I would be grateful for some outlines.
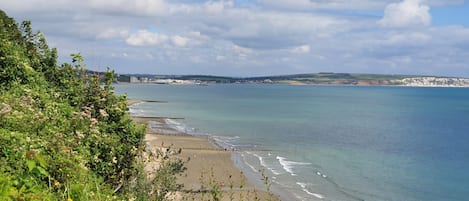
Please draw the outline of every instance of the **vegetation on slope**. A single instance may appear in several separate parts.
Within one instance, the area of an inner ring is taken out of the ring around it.
[[[125,97],[115,95],[111,84],[114,80],[114,73],[109,71],[102,78],[85,72],[83,64],[83,58],[77,54],[72,55],[72,64],[57,65],[57,50],[49,48],[42,33],[33,33],[30,22],[26,21],[19,25],[0,9],[0,200],[124,200],[133,199],[142,200],[155,199],[160,200],[165,198],[160,189],[141,188],[150,183],[159,183],[155,180],[148,180],[143,171],[142,156],[144,149],[144,126],[135,124],[130,118]],[[182,171],[181,162],[163,161],[162,167],[168,170],[157,178],[167,179]],[[163,194],[168,191],[178,189],[173,180],[162,186]]]
[[[130,78],[131,76],[139,78],[158,79],[192,80],[208,83],[221,83],[225,84],[234,83],[266,83],[270,84],[274,83],[279,84],[329,84],[352,85],[396,85],[403,84],[401,79],[415,77],[417,76],[403,75],[391,75],[369,74],[339,73],[324,72],[322,73],[299,74],[289,75],[268,76],[256,77],[245,77],[245,78],[202,75],[181,75],[177,76],[173,75],[151,75],[147,74],[131,75],[120,75],[118,82],[130,82]]]

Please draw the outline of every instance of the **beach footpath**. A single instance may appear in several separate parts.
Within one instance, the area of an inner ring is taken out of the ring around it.
[[[178,157],[185,162],[186,171],[177,177],[177,183],[183,184],[182,189],[178,192],[173,193],[171,199],[176,200],[250,200],[254,201],[259,200],[280,200],[278,197],[267,191],[267,186],[262,189],[255,187],[235,165],[232,160],[232,152],[216,146],[209,141],[208,137],[202,137],[189,135],[185,133],[180,133],[165,124],[165,118],[151,117],[137,117],[135,116],[131,118],[137,123],[148,124],[151,122],[158,124],[158,129],[153,129],[147,128],[145,139],[148,149],[169,150],[173,150],[179,153],[173,157]],[[150,175],[152,170],[157,169],[159,164],[154,162],[146,163],[146,169]],[[143,101],[129,100],[129,105],[142,102]]]

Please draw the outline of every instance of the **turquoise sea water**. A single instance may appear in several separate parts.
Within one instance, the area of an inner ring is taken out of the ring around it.
[[[238,166],[246,171],[248,175],[255,175],[254,171],[262,167],[272,179],[274,191],[281,192],[283,200],[367,200],[378,201],[382,200],[411,201],[455,201],[466,200],[469,193],[469,88],[428,88],[382,87],[316,86],[264,85],[220,85],[198,86],[142,85],[116,85],[116,91],[121,94],[126,93],[130,99],[137,99],[167,101],[167,103],[144,103],[133,106],[132,113],[144,116],[158,116],[181,117],[186,119],[168,122],[180,129],[193,134],[210,134],[221,145],[238,150],[234,158]]]

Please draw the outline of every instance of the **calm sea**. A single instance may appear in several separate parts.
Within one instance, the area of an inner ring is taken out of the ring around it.
[[[455,201],[468,200],[469,192],[469,88],[417,88],[395,87],[314,86],[266,85],[220,85],[198,86],[148,85],[116,85],[116,92],[120,94],[126,93],[130,99],[167,101],[167,103],[144,103],[133,106],[131,112],[137,115],[153,116],[181,117],[185,120],[167,121],[174,127],[196,135],[207,134],[213,137],[217,143],[228,148],[238,150],[233,158],[236,164],[249,175],[259,175],[255,171],[263,168],[272,182],[274,191],[280,192],[285,200],[317,200],[426,201]]]

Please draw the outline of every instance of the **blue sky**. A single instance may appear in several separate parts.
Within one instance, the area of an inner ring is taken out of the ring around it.
[[[203,74],[237,76],[271,75],[322,72],[334,72],[435,75],[469,77],[469,4],[462,0],[252,0],[224,0],[220,1],[192,0],[87,0],[80,1],[61,0],[1,0],[0,7],[11,16],[18,20],[32,20],[34,28],[44,31],[50,45],[59,49],[61,62],[70,61],[69,54],[79,52],[84,56],[89,69],[104,70],[109,66],[119,73],[185,74]]]
[[[444,7],[434,8],[430,11],[433,17],[434,21],[434,25],[442,26],[451,25],[455,25],[459,24],[460,25],[469,26],[469,4],[467,3],[462,4],[464,5],[450,6]]]

